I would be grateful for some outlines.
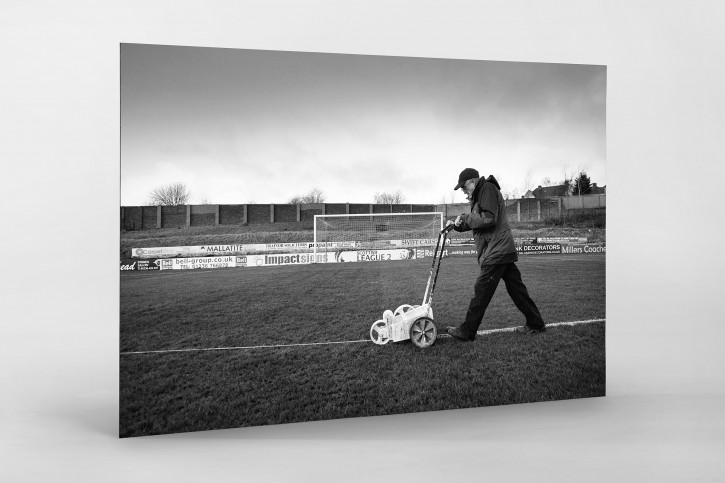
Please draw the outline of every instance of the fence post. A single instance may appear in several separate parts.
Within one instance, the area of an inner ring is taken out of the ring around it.
[[[564,221],[563,220],[562,203],[562,198],[560,197],[559,196],[557,200],[558,202],[558,206],[560,222]]]
[[[243,206],[243,224],[248,224],[248,206],[249,205],[245,204]]]
[[[537,200],[537,221],[541,222],[541,205],[540,200]]]
[[[186,227],[190,227],[191,225],[191,205],[186,205]]]
[[[521,209],[520,200],[517,200],[517,218],[518,222],[521,222]]]
[[[274,217],[274,204],[270,204],[270,222],[273,223],[275,222]]]
[[[156,207],[156,228],[160,229],[162,226],[162,208],[160,205]]]
[[[296,221],[299,222],[301,221],[301,205],[298,203],[296,206]]]
[[[349,214],[349,203],[346,203],[346,214]]]
[[[217,225],[217,227],[220,223],[220,207],[217,203],[217,205],[215,205],[215,225]]]

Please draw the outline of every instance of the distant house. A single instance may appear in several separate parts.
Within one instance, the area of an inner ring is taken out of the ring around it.
[[[550,197],[566,196],[570,194],[571,188],[567,185],[559,185],[555,186],[548,186],[546,187],[538,186],[538,188],[534,189],[532,193],[536,199],[544,199]]]
[[[591,190],[589,194],[606,194],[606,186],[598,187],[596,183],[592,183],[591,186]]]
[[[523,196],[522,198],[536,198],[532,190],[528,190]]]

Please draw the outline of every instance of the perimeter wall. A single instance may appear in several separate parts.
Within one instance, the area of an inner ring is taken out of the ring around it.
[[[442,212],[446,218],[452,218],[470,210],[469,203],[451,204],[369,204],[345,203],[318,203],[316,204],[230,204],[162,206],[121,206],[120,211],[120,228],[125,231],[198,226],[235,225],[273,223],[311,223],[315,215],[330,214],[405,213]],[[506,200],[507,212],[510,222],[535,222],[566,217],[568,212],[594,211],[606,209],[606,195],[587,195],[581,196],[554,197],[545,199],[526,198]]]

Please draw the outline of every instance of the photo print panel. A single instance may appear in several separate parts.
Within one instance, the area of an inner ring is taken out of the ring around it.
[[[606,66],[122,44],[120,48],[121,109],[120,304],[120,437],[124,437],[605,396],[605,311],[606,193],[605,146]]]

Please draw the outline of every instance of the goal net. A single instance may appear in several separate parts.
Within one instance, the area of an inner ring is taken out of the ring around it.
[[[443,212],[429,212],[427,213],[363,214],[327,215],[316,215],[314,222],[314,245],[315,261],[318,254],[344,251],[367,250],[382,250],[420,246],[429,246],[434,244],[440,231],[443,227]]]

